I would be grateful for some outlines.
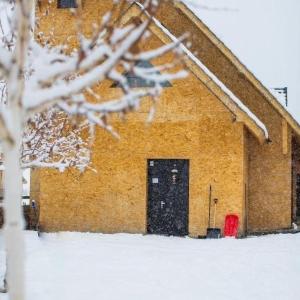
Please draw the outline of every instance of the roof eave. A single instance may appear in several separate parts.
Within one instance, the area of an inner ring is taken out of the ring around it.
[[[242,73],[251,83],[265,98],[269,102],[270,102],[275,109],[282,117],[286,119],[289,125],[296,134],[300,137],[300,125],[293,117],[281,104],[272,94],[254,75],[244,64],[240,62],[240,61],[224,43],[204,24],[186,4],[181,1],[175,1],[175,7],[179,8],[205,35],[233,64],[241,74]]]
[[[196,77],[215,95],[234,116],[238,122],[242,122],[257,139],[261,144],[268,142],[268,134],[235,103],[233,99],[220,88],[191,58],[190,56],[186,54],[185,58],[185,64]],[[163,43],[167,43],[174,42],[170,36],[162,29],[162,25],[158,26],[159,21],[154,18],[153,19],[154,22],[151,23],[150,28],[155,34]],[[146,11],[143,16],[139,15],[140,9],[142,9],[142,5],[138,2],[134,2],[132,6],[128,10],[137,8],[136,16],[137,14],[141,17],[146,17]]]

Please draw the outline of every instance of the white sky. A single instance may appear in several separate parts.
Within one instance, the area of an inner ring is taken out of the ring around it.
[[[254,74],[267,88],[288,86],[289,100],[289,109],[300,123],[300,0],[184,0],[187,2],[194,2],[196,7],[194,10],[198,15],[206,24],[233,52]],[[206,6],[212,9],[205,9]]]

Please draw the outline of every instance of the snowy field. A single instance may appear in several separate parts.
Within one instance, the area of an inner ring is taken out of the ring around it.
[[[27,300],[112,300],[152,300],[156,299],[169,300],[186,300],[225,299],[252,300],[264,299],[281,300],[299,299],[300,257],[300,234],[290,235],[272,235],[263,237],[238,240],[231,239],[211,240],[119,234],[113,235],[70,233],[47,234],[40,238],[34,232],[26,232],[27,254]],[[0,235],[0,272],[2,277],[4,256],[3,247],[3,241]],[[7,297],[0,294],[0,300],[7,300]]]

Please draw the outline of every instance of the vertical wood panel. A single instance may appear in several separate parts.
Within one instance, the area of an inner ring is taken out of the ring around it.
[[[284,155],[288,154],[288,125],[286,120],[284,119],[282,119],[282,150]]]

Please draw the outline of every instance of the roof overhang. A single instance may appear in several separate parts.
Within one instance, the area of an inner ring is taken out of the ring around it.
[[[181,1],[174,1],[174,5],[191,20],[194,24],[221,52],[227,59],[229,59],[239,72],[244,75],[247,80],[254,86],[256,90],[264,96],[264,97],[274,108],[287,122],[294,132],[294,133],[300,137],[300,125],[286,109],[282,105],[262,83],[249,71],[245,65],[240,62],[240,61],[230,50],[199,18],[186,4]]]
[[[180,46],[184,54],[184,58],[185,64],[194,75],[213,93],[234,116],[236,121],[244,123],[251,133],[257,138],[260,143],[264,143],[268,141],[268,132],[265,126],[233,93],[193,54],[190,51],[186,46],[181,43]],[[171,34],[168,29],[163,26],[156,18],[152,18],[153,20],[150,26],[150,30],[165,44],[178,41],[176,37]],[[123,24],[128,22],[132,16],[137,16],[143,19],[150,17],[139,2],[134,2],[128,9],[128,13],[123,16]],[[140,14],[142,10],[144,13]]]

